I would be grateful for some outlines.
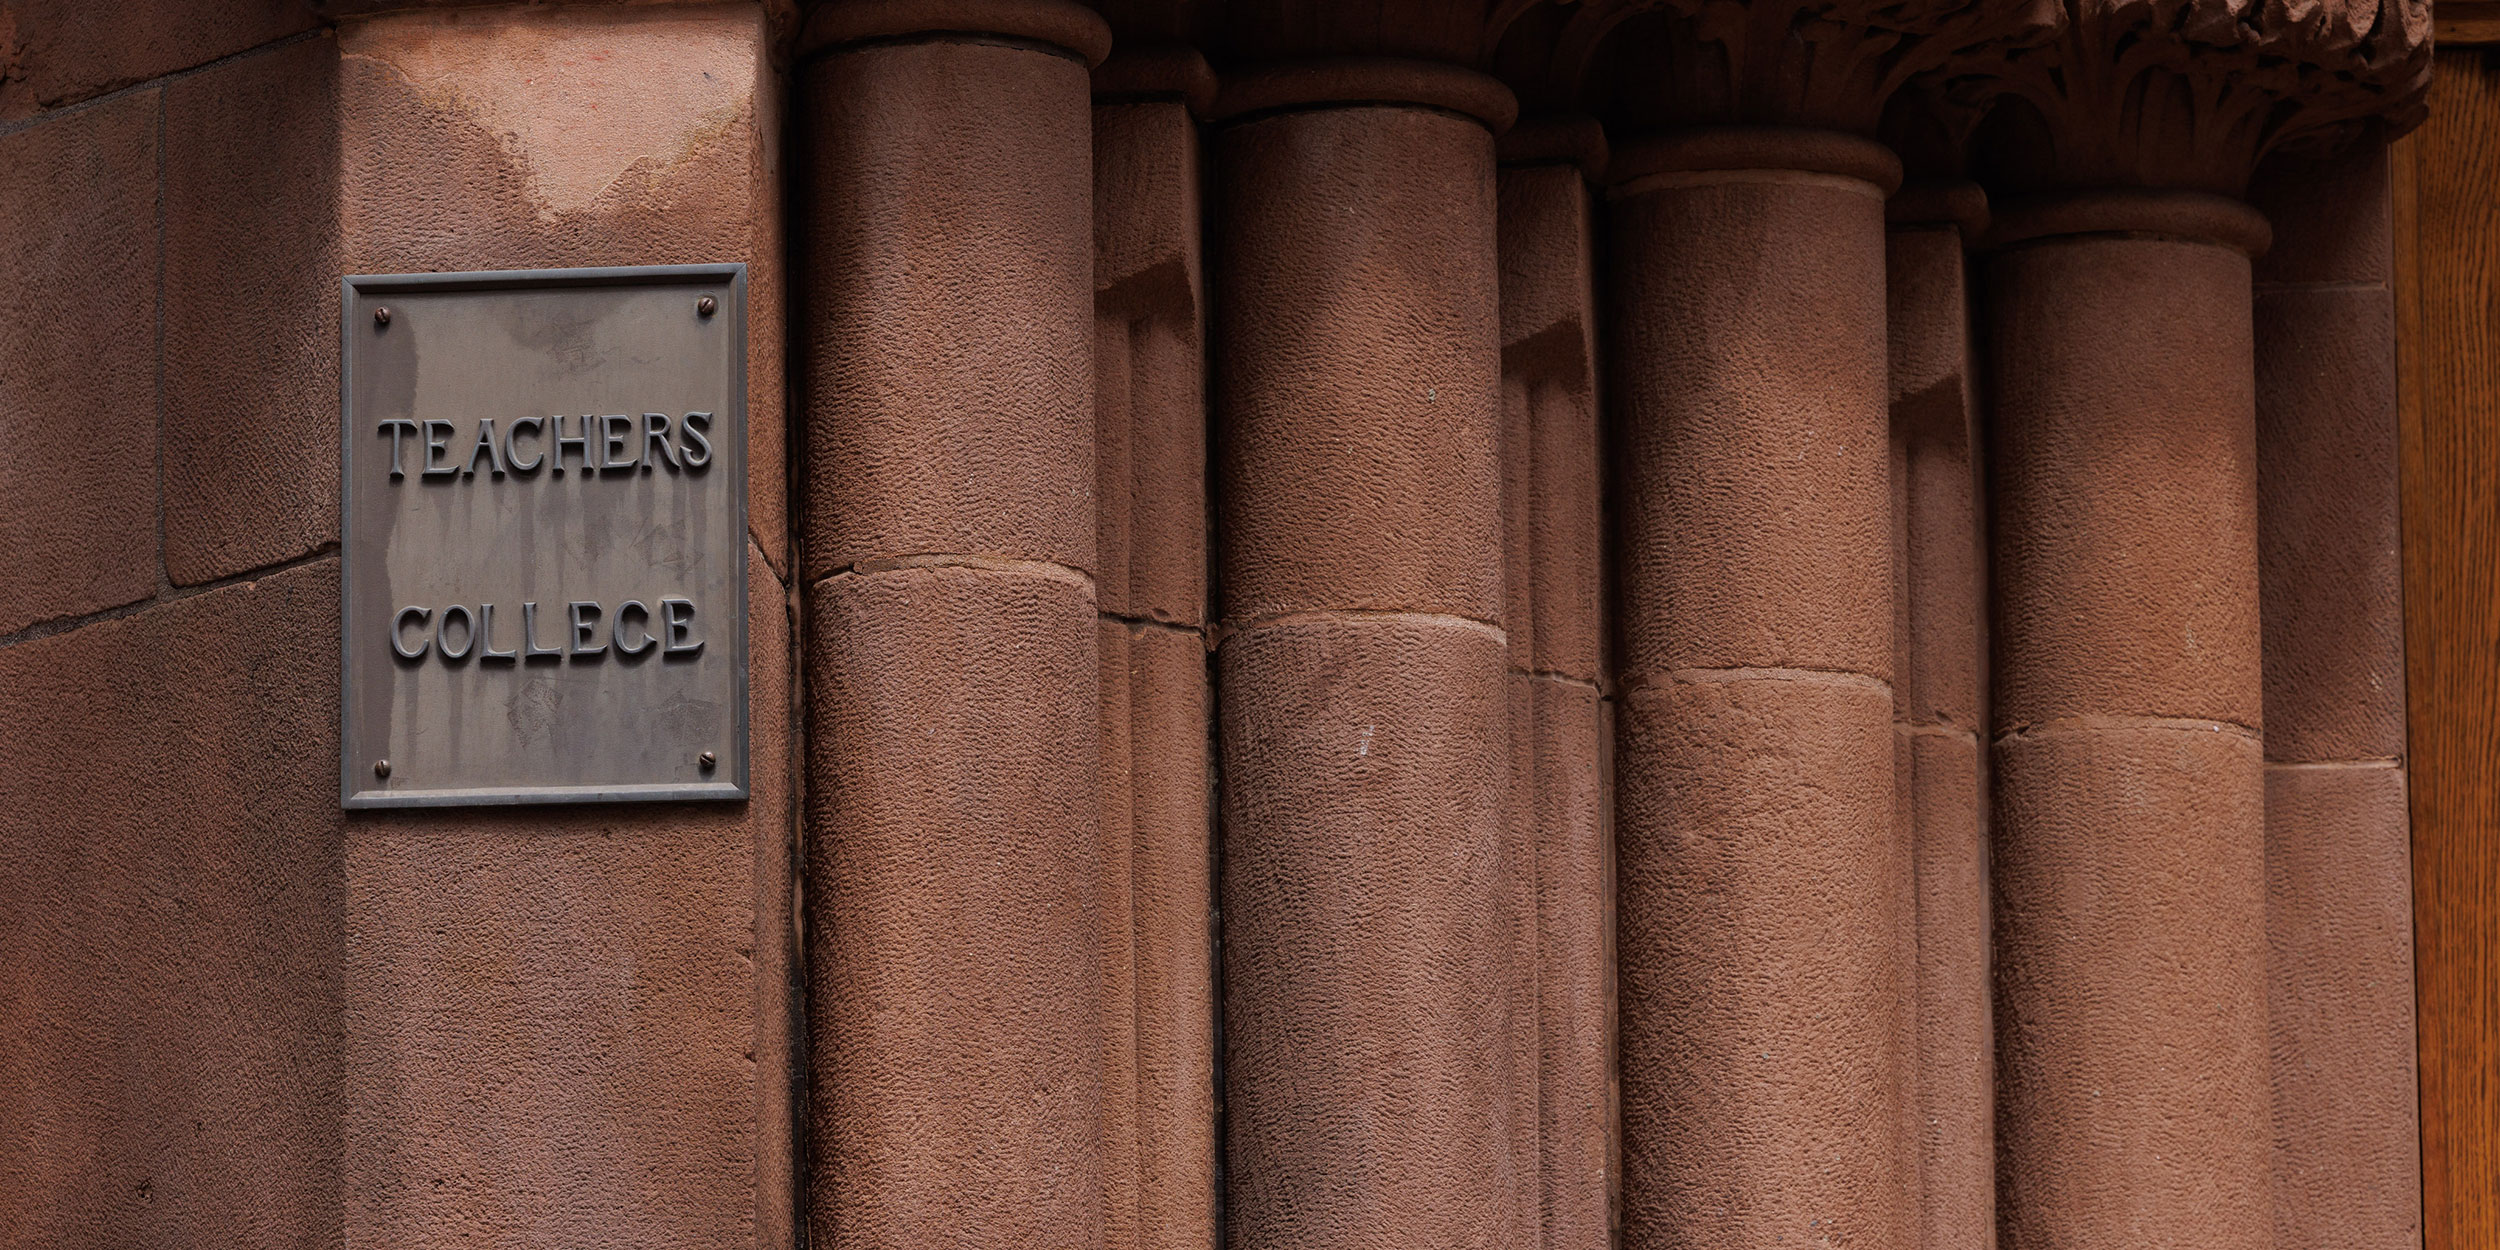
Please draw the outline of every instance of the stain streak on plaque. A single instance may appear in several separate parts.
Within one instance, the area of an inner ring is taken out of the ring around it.
[[[343,280],[342,482],[345,525],[341,797],[349,808],[633,800],[744,799],[747,785],[745,554],[745,273],[742,264],[631,269],[353,277]]]

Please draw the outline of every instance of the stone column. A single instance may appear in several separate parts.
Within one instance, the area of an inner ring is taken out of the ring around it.
[[[1776,1245],[1784,1236],[1901,1248],[1909,1244],[1908,1017],[1909,858],[1893,816],[1884,200],[1899,180],[1898,160],[1873,142],[1830,131],[1753,127],[1686,130],[1616,146],[1612,194],[1620,678],[1617,804],[1625,1238],[1628,1247]]]
[[[1512,1244],[1520,1168],[1510,1140],[1503,810],[1507,767],[1499,446],[1501,407],[1493,136],[1513,111],[1509,92],[1488,78],[1436,64],[1359,58],[1256,70],[1228,79],[1219,101],[1218,438],[1223,633],[1219,651],[1229,1243],[1238,1250],[1351,1244],[1442,1249]]]
[[[2334,159],[2278,159],[2261,168],[2250,197],[2272,219],[2277,243],[2256,266],[2255,303],[2259,593],[2263,619],[2269,1035],[2273,1077],[2273,1233],[2276,1250],[2417,1245],[2421,1236],[2421,1154],[2417,1126],[2400,524],[2388,147],[2375,138]]]
[[[1995,916],[2002,1230],[2011,1246],[2195,1245],[2220,1249],[2268,1246],[2264,839],[2249,255],[2265,248],[2267,224],[2243,203],[2198,191],[2071,192],[2002,206],[1986,285],[1995,403],[1989,456],[1995,520]]]
[[[1206,581],[1204,296],[1198,120],[1211,106],[1216,81],[1201,55],[1177,44],[1125,46],[1094,72],[1095,345],[1105,966],[1104,1137],[1108,1248],[1207,1250],[1215,1241],[1214,1031]]]
[[[1592,119],[1525,121],[1501,137],[1499,177],[1506,606],[1510,653],[1513,843],[1527,939],[1519,967],[1531,997],[1520,1055],[1532,1065],[1537,1245],[1553,1250],[1600,1250],[1609,1244],[1612,949],[1601,603],[1603,586],[1592,202],[1588,179],[1603,174],[1605,136]]]
[[[802,565],[808,588],[809,1219],[813,1243],[830,1247],[1100,1245],[1104,1232],[1096,593],[1091,103],[1087,67],[1106,53],[1109,33],[1097,15],[1067,0],[979,4],[840,2],[817,10],[803,39],[802,124],[808,159],[808,298],[797,335],[807,376]]]
[[[1887,273],[1895,543],[1896,684],[1894,690],[1896,807],[1906,830],[1915,886],[1915,1125],[1918,1147],[1918,1245],[1934,1250],[1988,1250],[1994,1239],[1992,1041],[1989,1010],[1986,803],[1980,756],[1986,621],[1977,429],[1965,245],[1986,225],[1986,197],[1974,184],[1912,183],[1888,206]]]

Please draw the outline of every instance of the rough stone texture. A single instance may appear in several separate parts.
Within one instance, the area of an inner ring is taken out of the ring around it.
[[[1912,1233],[1912,879],[1906,832],[1897,824],[1888,678],[1893,666],[1882,190],[1870,181],[1774,168],[1662,172],[1616,186],[1612,207],[1618,661],[1626,699],[1616,736],[1624,1244],[1633,1247],[1760,1245],[1823,1236],[1869,1247],[1907,1247]],[[1834,136],[1826,143],[1880,165],[1873,145]]]
[[[811,308],[800,333],[815,413],[807,441],[805,554],[811,579],[864,560],[945,552],[1042,561],[1095,569],[1090,88],[1083,63],[1030,47],[942,41],[861,45],[832,52],[807,67]]]
[[[0,5],[0,121],[22,117],[218,59],[312,28],[319,20],[309,0],[224,0],[214,4],[187,0],[128,0],[100,4],[87,0],[8,0]]]
[[[2180,240],[2074,237],[2014,248],[1991,259],[1986,280],[1995,358],[1990,490],[1995,512],[1995,717],[2000,729],[2079,715],[2209,718],[2255,728],[2260,724],[2254,406],[2247,259],[2232,249]]]
[[[304,555],[338,538],[338,208],[337,43],[325,35],[209,68],[165,85],[163,521],[165,571],[177,586],[211,580]]]
[[[1620,667],[1627,679],[1679,669],[1758,666],[1855,672],[1888,679],[1891,662],[1882,199],[1875,186],[1842,179],[1756,180],[1737,174],[1634,195],[1619,188],[1612,207],[1616,434]]]
[[[757,6],[722,5],[699,8],[551,8],[413,11],[346,23],[340,27],[341,230],[344,268],[361,273],[741,261],[749,266],[749,529],[778,570],[788,570],[783,358],[785,335],[778,83],[770,66],[765,15]],[[319,486],[335,490],[335,464]]]
[[[1107,1246],[1205,1249],[1216,1242],[1214,1103],[1214,931],[1208,764],[1210,703],[1205,642],[1196,632],[1106,619],[1100,622],[1104,880],[1127,902],[1122,926],[1111,889],[1105,892],[1105,986],[1128,991],[1126,1003],[1106,1002],[1105,1165],[1108,1212]],[[1122,1052],[1132,1065],[1125,1074],[1115,1070]]]
[[[2391,764],[2272,766],[2267,771],[2268,987],[2274,1099],[2273,1246],[2285,1250],[2418,1246],[2422,1232],[2420,1166],[2415,1069],[2412,922],[2404,772]]]
[[[2140,1245],[2255,1250],[2270,1246],[2264,912],[2266,907],[2261,744],[2246,730],[2209,722],[2137,723],[2013,734],[1994,747],[1998,803],[1994,862],[2000,1226],[2005,1245],[2023,1250]]]
[[[1227,781],[1222,791],[1228,1244],[1240,1250],[1323,1245],[1483,1248],[1506,1244],[1519,1165],[1508,1156],[1508,918],[1503,904],[1506,746],[1503,642],[1494,630],[1435,618],[1306,618],[1228,637],[1219,653],[1221,745]]]
[[[334,784],[336,569],[329,561],[0,650],[0,923],[11,969],[0,985],[0,1182],[0,1244],[12,1247],[319,1247],[340,1245],[343,840]]]
[[[352,821],[346,847],[346,1232],[350,1244],[435,1246],[522,1241],[629,1246],[766,1244],[774,1217],[758,1201],[793,1166],[785,1114],[768,1097],[786,1086],[768,1064],[787,1061],[787,901],[794,790],[790,773],[789,635],[782,589],[758,551],[749,548],[751,797],[745,805],[621,806],[377,814]],[[318,728],[335,756],[335,717]]]
[[[159,146],[159,100],[146,91],[0,136],[0,223],[0,287],[18,294],[0,302],[0,405],[19,435],[0,440],[0,636],[39,621],[90,612],[145,598],[158,582],[156,519],[158,251],[156,181]]]
[[[925,567],[836,577],[814,587],[808,670],[811,1238],[822,1246],[979,1247],[1099,1243],[1103,1236],[1101,1013],[1103,967],[1099,956],[1096,621],[1090,586],[1078,579],[965,567]]]
[[[2282,160],[2261,169],[2254,188],[2276,229],[2277,247],[2260,264],[2255,306],[2260,567],[2269,761],[2267,823],[2269,1009],[2274,1127],[2274,1244],[2280,1250],[2418,1246],[2423,1232],[2419,1110],[2415,1073],[2411,851],[2404,766],[2406,739],[2398,441],[2387,146],[2371,141],[2332,161]]]
[[[1983,819],[1987,801],[1976,737],[1964,731],[1906,727],[1895,741],[1903,748],[1916,887],[1917,1099],[1921,1194],[1918,1245],[1936,1250],[1983,1250],[1995,1244],[1994,1152],[1991,1148],[1994,1074],[1990,984],[1988,846]]]
[[[1195,124],[1181,101],[1100,104],[1094,108],[1094,236],[1096,339],[1097,552],[1102,610],[1123,616],[1192,625],[1205,623],[1207,598],[1205,353],[1200,176],[1202,157]]]
[[[1895,545],[1897,806],[1915,867],[1916,1135],[1919,1158],[1918,1245],[1935,1250],[1986,1250],[1994,1244],[1994,1180],[1985,807],[1977,734],[1984,731],[1982,680],[1986,611],[1981,575],[1981,518],[1963,236],[1951,226],[1893,229],[1887,238]]]
[[[1498,185],[1503,355],[1502,455],[1512,758],[1509,876],[1521,931],[1514,947],[1514,1097],[1532,1121],[1513,1128],[1514,1148],[1537,1158],[1536,1202],[1523,1204],[1520,1246],[1602,1248],[1609,1237],[1610,1040],[1612,1029],[1604,842],[1606,792],[1598,679],[1603,647],[1599,442],[1596,395],[1593,236],[1589,191],[1578,167],[1548,165],[1501,170]]]
[[[1496,216],[1492,137],[1480,125],[1442,112],[1374,106],[1276,114],[1223,130],[1216,156],[1221,199],[1219,403],[1222,417],[1217,463],[1225,541],[1219,556],[1220,611],[1235,621],[1319,608],[1433,612],[1491,622],[1502,620]]]
[[[1912,990],[1899,939],[1911,920],[1907,892],[1875,885],[1911,880],[1907,850],[1894,839],[1890,697],[1882,682],[1850,674],[1800,674],[1786,678],[1717,677],[1636,687],[1625,694],[1618,727],[1617,827],[1625,1245],[1732,1247],[1820,1243],[1908,1247],[1912,1213],[1901,1151],[1910,1098],[1907,1056],[1896,1053]]]
[[[1586,684],[1543,677],[1515,677],[1532,691],[1530,741],[1536,768],[1528,801],[1537,815],[1536,863],[1539,1195],[1540,1241],[1549,1250],[1603,1250],[1610,1237],[1613,1024],[1611,890],[1605,722],[1598,690]]]

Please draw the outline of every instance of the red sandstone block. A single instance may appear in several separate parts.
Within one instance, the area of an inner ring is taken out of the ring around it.
[[[811,163],[816,214],[809,259],[814,309],[800,343],[811,382],[806,515],[808,577],[877,557],[960,552],[1095,568],[1091,107],[1087,69],[1074,59],[1034,49],[966,41],[847,47],[811,63],[805,87],[817,144]]]
[[[1216,167],[1223,187],[1219,386],[1224,438],[1215,472],[1223,484],[1222,613],[1237,620],[1312,609],[1412,610],[1502,620],[1500,416],[1493,141],[1481,124],[1425,109],[1345,108],[1280,114],[1222,130]]]
[[[2263,1250],[2273,1243],[2266,1221],[2268,1165],[2263,778],[2260,743],[2244,731],[2138,725],[2014,735],[1995,744],[1994,912],[2000,1227],[2009,1244],[2202,1246],[2223,1250]]]
[[[1945,1250],[1986,1250],[1994,1232],[1993,1067],[1989,973],[1989,915],[1985,805],[1977,740],[1963,731],[1904,732],[1911,848],[1916,878],[1918,1132],[1921,1161],[1920,1233],[1914,1245]]]
[[[1202,638],[1193,632],[1108,622],[1123,635],[1125,663],[1119,679],[1129,751],[1124,790],[1114,788],[1112,772],[1105,770],[1104,807],[1125,802],[1130,834],[1130,893],[1134,918],[1136,1099],[1136,1244],[1154,1250],[1204,1250],[1215,1240],[1213,881],[1208,781],[1209,721],[1208,659]],[[1112,724],[1111,701],[1107,696],[1103,723]]]
[[[1195,321],[1114,310],[1097,314],[1095,326],[1097,556],[1102,610],[1128,617],[1195,626],[1205,621],[1207,539],[1206,534],[1204,356]]]
[[[1662,189],[1618,198],[1609,208],[1619,256],[1613,317],[1615,435],[1619,480],[1642,484],[1620,495],[1617,565],[1624,672],[1654,675],[1685,668],[1794,667],[1891,676],[1883,203],[1873,187],[1731,181]]]
[[[1499,1197],[1507,1230],[1503,1245],[1529,1245],[1537,1242],[1540,1219],[1542,1092],[1540,913],[1541,823],[1535,784],[1541,768],[1536,731],[1536,679],[1514,670],[1505,679],[1510,766],[1507,779],[1500,893],[1505,993],[1501,1002],[1486,1007],[1501,1011],[1506,1023],[1506,1153],[1513,1162]]]
[[[367,273],[742,261],[749,266],[749,530],[778,567],[787,569],[784,342],[778,83],[768,68],[766,24],[759,7],[726,5],[691,9],[641,7],[419,11],[345,24],[340,34],[339,105],[342,268]]]
[[[1990,453],[1997,723],[2013,727],[2077,714],[2209,718],[2255,727],[2260,723],[2254,397],[2247,260],[2220,246],[2161,240],[2077,237],[2002,252],[1988,266],[1996,412]]]
[[[2267,771],[2268,973],[2273,1084],[2274,1246],[2279,1250],[2415,1245],[2420,1235],[2420,1153],[2417,1136],[2409,837],[2404,774],[2392,765],[2272,767]]]
[[[158,267],[157,224],[158,99],[148,91],[0,137],[0,285],[12,295],[0,301],[0,407],[16,433],[0,442],[0,636],[42,620],[85,613],[145,598],[158,585],[156,512]]]
[[[547,1238],[565,1243],[652,1246],[746,1244],[769,1193],[794,1167],[788,1115],[773,1101],[788,1064],[792,786],[790,771],[790,632],[783,590],[758,552],[748,549],[751,799],[745,804],[634,805],[376,814],[354,820],[344,854],[347,956],[344,1221],[350,1243],[420,1247]],[[334,710],[319,731],[334,754]],[[334,639],[334,607],[315,637]]]
[[[2348,288],[2311,290],[2277,288],[2256,298],[2259,551],[2268,757],[2285,760],[2396,758],[2405,750],[2403,632],[2394,328],[2391,297],[2385,290]]]
[[[1680,682],[1631,690],[1621,702],[1617,764],[1618,951],[1626,1244],[1768,1246],[1806,1227],[1837,1242],[1906,1246],[1911,1228],[1910,1056],[1901,1053],[1913,987],[1909,955],[1911,859],[1894,817],[1892,732],[1885,686],[1851,674]]]
[[[1536,770],[1530,803],[1537,814],[1538,1004],[1540,1199],[1544,1245],[1554,1250],[1601,1250],[1608,1245],[1612,1021],[1612,936],[1603,713],[1597,689],[1592,685],[1536,678],[1532,715]]]
[[[2388,283],[2392,273],[2390,154],[2384,139],[2371,136],[2324,160],[2296,155],[2276,155],[2258,166],[2247,197],[2273,224],[2273,243],[2253,268],[2259,283]]]
[[[0,926],[10,966],[0,1016],[0,1133],[10,1144],[0,1171],[0,1239],[13,1246],[337,1246],[340,1242],[343,843],[330,762],[336,753],[336,569],[327,563],[0,649]]]
[[[1078,579],[940,566],[836,577],[813,588],[808,671],[809,852],[811,1217],[816,1244],[827,1246],[1097,1244],[1103,1239],[1102,970],[1100,954],[1097,622],[1090,587]]]
[[[1227,1206],[1235,1243],[1249,1250],[1341,1243],[1395,1229],[1394,1244],[1481,1250],[1508,1243],[1509,1196],[1536,1164],[1510,1154],[1503,801],[1509,764],[1503,644],[1491,630],[1459,622],[1377,617],[1353,620],[1312,617],[1228,636],[1218,655],[1223,760],[1223,870]]]
[[[300,556],[338,537],[337,209],[336,44],[316,37],[168,83],[165,92],[165,370],[163,467],[165,564],[176,585],[207,581]]]
[[[20,117],[224,57],[315,26],[319,19],[308,0],[117,0],[108,4],[87,0],[5,0],[0,11],[0,87],[0,119]]]
[[[1895,230],[1888,235],[1888,316],[1900,582],[1896,605],[1900,651],[1895,704],[1916,723],[1952,725],[1975,732],[1984,728],[1981,701],[1985,624],[1982,527],[1974,397],[1963,246],[1957,230]]]

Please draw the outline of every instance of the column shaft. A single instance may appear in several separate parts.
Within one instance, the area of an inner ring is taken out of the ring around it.
[[[1499,461],[1500,392],[1493,139],[1481,117],[1507,121],[1508,92],[1477,75],[1420,63],[1356,61],[1253,74],[1226,84],[1220,142],[1219,465],[1224,633],[1219,652],[1229,1243],[1235,1247],[1494,1247],[1512,1238],[1521,1161],[1511,1155],[1504,807],[1507,763]]]
[[[2106,192],[2057,197],[2004,213],[1987,281],[1996,404],[1990,454],[1997,598],[1994,866],[2001,1233],[2014,1248],[2190,1244],[2223,1249],[2268,1246],[2264,884],[2254,432],[2247,253],[2263,248],[2263,220],[2237,202],[2185,192]]]
[[[1893,817],[1889,514],[1887,481],[1884,204],[1899,164],[1877,145],[1825,132],[1696,131],[1618,151],[1613,172],[1619,579],[1618,885],[1625,1244],[1632,1246],[1758,1247],[1794,1237],[1898,1248],[1909,1241],[1908,1054],[1909,859]]]
[[[1611,935],[1607,912],[1608,861],[1602,666],[1600,468],[1593,298],[1594,228],[1588,183],[1579,162],[1555,159],[1542,131],[1564,141],[1586,131],[1582,146],[1602,162],[1603,141],[1592,122],[1577,128],[1531,122],[1505,136],[1499,194],[1504,406],[1503,453],[1512,736],[1513,844],[1525,887],[1523,983],[1529,997],[1520,1057],[1530,1063],[1533,1123],[1523,1138],[1536,1151],[1535,1232],[1529,1243],[1557,1250],[1602,1250],[1609,1240],[1608,1137],[1610,1129]]]
[[[1090,94],[1086,66],[1109,42],[1099,18],[1069,2],[1031,0],[984,7],[993,30],[964,33],[956,5],[836,4],[816,11],[806,41],[831,48],[803,70],[811,164],[805,547],[809,608],[810,1221],[814,1243],[831,1247],[1101,1245],[1104,1227],[1095,554]]]
[[[1205,109],[1214,81],[1203,60],[1182,48],[1124,51],[1096,71],[1094,112],[1096,451],[1100,580],[1101,710],[1105,965],[1105,1139],[1107,1246],[1114,1250],[1205,1250],[1215,1242],[1214,1031],[1206,596],[1205,391],[1198,112]]]
[[[1887,257],[1896,537],[1896,782],[1915,878],[1916,1079],[1915,1122],[1919,1166],[1918,1244],[1931,1250],[1988,1250],[1994,1239],[1992,1052],[1989,1005],[1985,797],[1980,758],[1985,621],[1974,391],[1964,257],[1965,235],[1984,221],[1984,203],[1976,186],[1914,187],[1893,200]]]
[[[2251,197],[2271,218],[2280,241],[2257,265],[2255,307],[2259,553],[2265,672],[2269,1022],[2274,1101],[2273,1230],[2276,1250],[2419,1244],[2422,1212],[2415,1063],[2412,898],[2406,794],[2403,622],[2388,147],[2372,140],[2331,161],[2284,159],[2261,169]]]

